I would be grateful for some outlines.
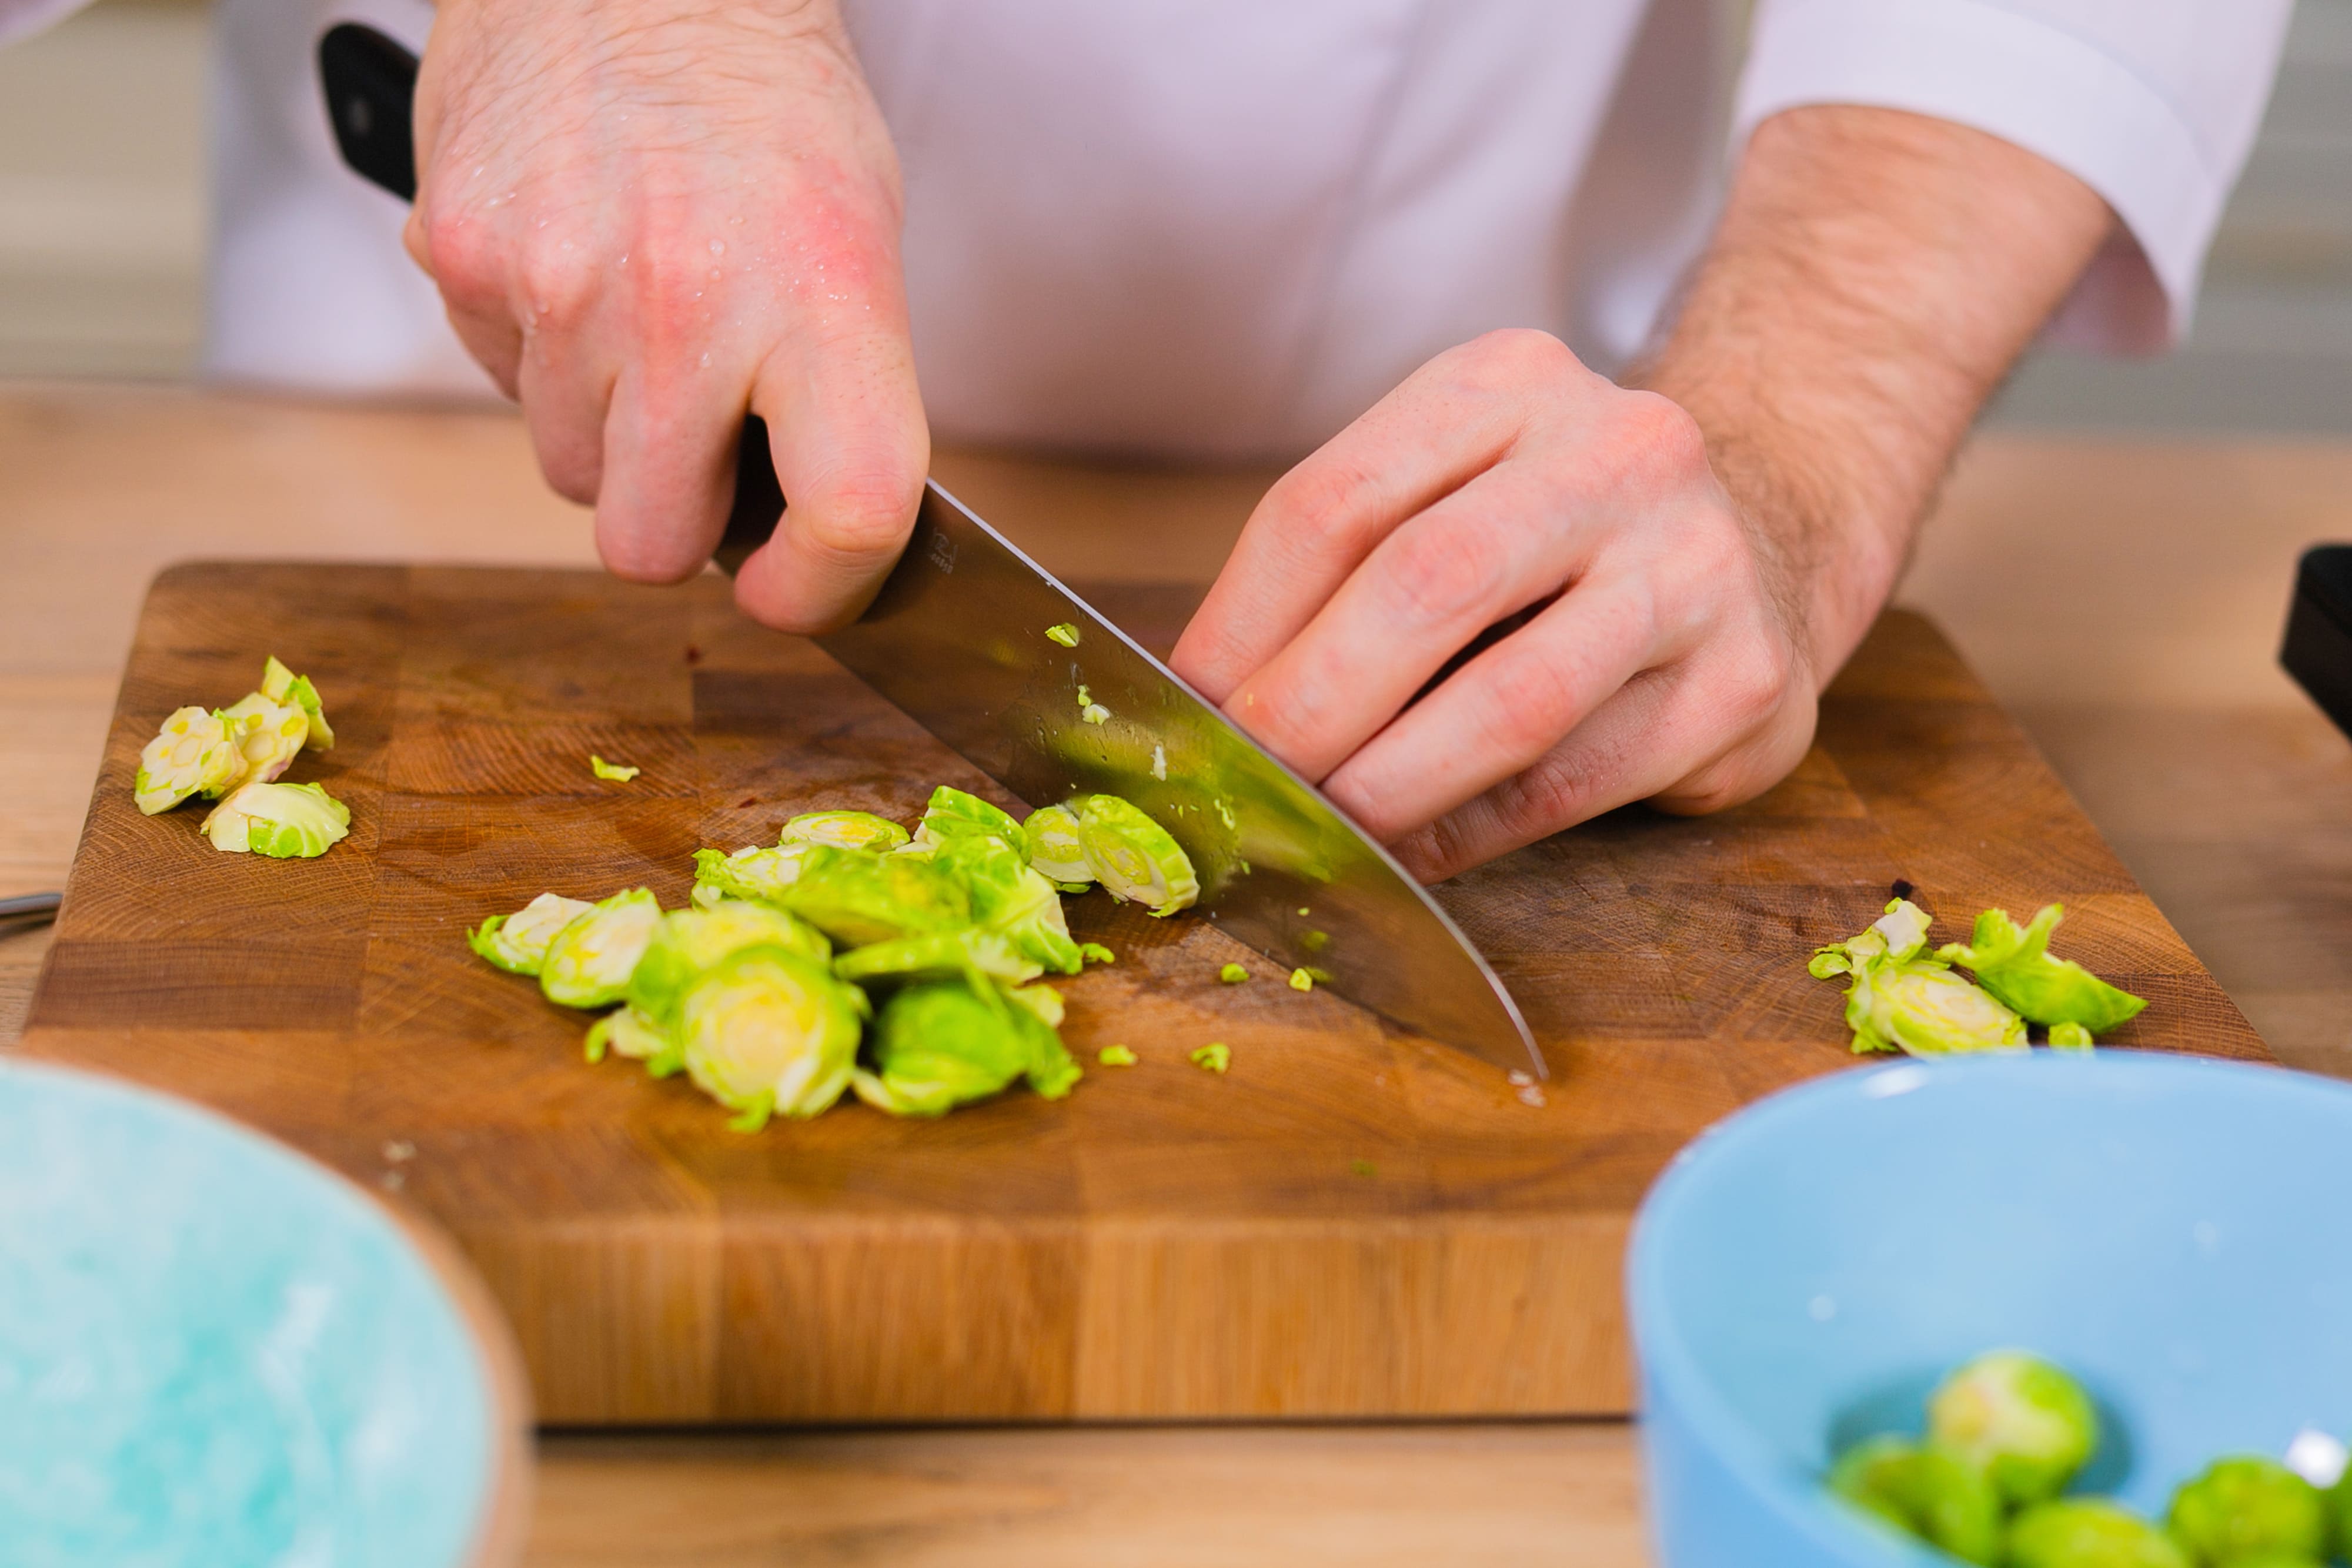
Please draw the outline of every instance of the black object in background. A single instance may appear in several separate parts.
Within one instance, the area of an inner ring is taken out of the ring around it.
[[[331,27],[319,40],[318,63],[331,127],[344,162],[357,173],[404,201],[414,201],[417,184],[413,131],[413,103],[419,62],[404,46],[375,29],[350,22]],[[749,414],[739,436],[736,481],[726,529],[713,557],[730,574],[773,533],[785,506],[762,418]]]
[[[2347,736],[2352,737],[2352,545],[2314,546],[2302,555],[2280,659],[2283,665]]]

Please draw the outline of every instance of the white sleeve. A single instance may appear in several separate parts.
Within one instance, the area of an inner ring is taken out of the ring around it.
[[[89,0],[0,0],[0,46],[29,36],[58,21],[89,4]]]
[[[1844,103],[1906,110],[1980,129],[2046,158],[2090,184],[2119,215],[2121,231],[2094,261],[2052,322],[2049,339],[2114,352],[2147,352],[2166,347],[2186,331],[2203,263],[2224,203],[2252,146],[2277,64],[2293,0],[1760,0],[1734,112],[1734,148],[1767,116],[1801,104]]]

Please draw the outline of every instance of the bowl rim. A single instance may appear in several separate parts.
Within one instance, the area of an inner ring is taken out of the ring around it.
[[[2352,1084],[2270,1063],[2121,1047],[2102,1047],[2094,1051],[2003,1052],[1895,1060],[1841,1070],[1768,1095],[1711,1124],[1675,1155],[1646,1194],[1636,1213],[1624,1270],[1627,1308],[1641,1386],[1670,1390],[1681,1422],[1713,1459],[1728,1470],[1770,1511],[1819,1548],[1848,1557],[1864,1542],[1901,1554],[1889,1560],[1933,1565],[1949,1559],[1832,1505],[1825,1490],[1791,1487],[1760,1439],[1712,1385],[1669,1310],[1663,1275],[1668,1231],[1714,1166],[1777,1135],[1784,1126],[1817,1115],[1826,1104],[1896,1098],[1968,1077],[2096,1072],[2162,1079],[2205,1079],[2268,1086],[2264,1090],[2352,1103]]]
[[[529,1523],[533,1475],[531,1402],[519,1345],[490,1292],[453,1240],[425,1218],[302,1150],[214,1106],[122,1074],[0,1050],[0,1081],[16,1075],[88,1088],[152,1107],[291,1166],[345,1197],[366,1221],[380,1226],[422,1276],[438,1287],[468,1346],[485,1412],[488,1469],[481,1479],[463,1552],[451,1568],[496,1568],[520,1560]]]

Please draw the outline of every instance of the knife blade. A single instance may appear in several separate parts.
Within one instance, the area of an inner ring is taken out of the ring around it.
[[[1314,788],[1255,743],[1201,695],[933,481],[927,482],[910,543],[860,621],[815,641],[824,651],[1018,798],[1037,806],[1099,791],[1126,798],[1161,822],[1191,858],[1201,883],[1200,912],[1243,944],[1412,1031],[1543,1079],[1548,1067],[1508,990],[1447,915],[1400,864]],[[403,200],[415,194],[410,125],[416,61],[401,45],[369,27],[341,23],[320,37],[319,61],[331,126],[347,164]],[[772,533],[784,507],[762,421],[751,417],[738,440],[738,485],[718,560],[730,572]],[[1045,635],[1058,624],[1076,628],[1076,646],[1066,647]]]

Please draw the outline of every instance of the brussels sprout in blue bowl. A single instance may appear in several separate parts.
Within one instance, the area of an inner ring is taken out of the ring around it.
[[[89,1074],[0,1060],[0,1560],[29,1568],[107,1563],[171,1568],[264,1563],[442,1568],[506,1562],[517,1551],[526,1471],[520,1386],[502,1325],[480,1308],[470,1275],[360,1191],[321,1166],[221,1117],[169,1097]]]
[[[1836,1458],[1876,1433],[1918,1433],[1928,1393],[1950,1370],[1995,1347],[2024,1348],[2073,1372],[2095,1403],[2103,1439],[2072,1491],[2108,1496],[2159,1520],[2175,1489],[2224,1453],[2279,1456],[2305,1430],[2352,1433],[2352,1086],[2276,1069],[2175,1056],[2104,1051],[1916,1060],[1839,1075],[1778,1094],[1715,1127],[1679,1156],[1644,1201],[1628,1262],[1628,1292],[1642,1377],[1643,1435],[1652,1527],[1663,1567],[1932,1564],[1952,1561],[1865,1520],[1825,1489]]]

